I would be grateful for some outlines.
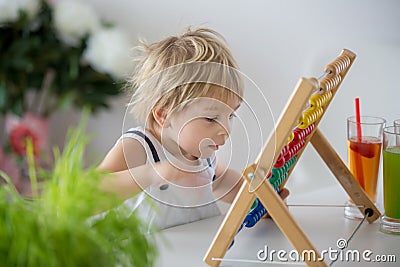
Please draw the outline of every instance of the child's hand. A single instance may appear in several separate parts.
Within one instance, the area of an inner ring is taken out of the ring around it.
[[[279,194],[282,199],[283,200],[285,201],[288,196],[289,196],[290,192],[288,189],[284,188],[279,192]]]
[[[286,201],[285,201],[288,196],[289,196],[290,192],[288,189],[284,188],[279,192],[279,194],[282,200],[286,203]],[[263,219],[265,219],[270,218],[269,213],[268,215],[268,211],[263,217]]]

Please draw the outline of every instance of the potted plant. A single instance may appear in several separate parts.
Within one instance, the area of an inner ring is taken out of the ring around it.
[[[84,106],[95,112],[108,107],[110,99],[122,93],[122,81],[131,68],[131,61],[129,56],[131,45],[125,34],[118,28],[103,22],[88,4],[78,0],[58,1],[53,4],[43,0],[5,1],[0,0],[0,89],[0,114],[5,117],[5,130],[4,143],[0,148],[0,169],[6,170],[20,190],[22,177],[26,171],[25,140],[28,136],[33,140],[34,153],[39,163],[48,161],[46,146],[48,142],[48,118],[56,111],[72,106],[80,108]]]
[[[3,266],[15,267],[19,266],[30,267],[44,266],[51,267],[68,267],[83,266],[87,267],[114,266],[146,267],[154,265],[157,254],[155,238],[135,213],[127,212],[121,207],[110,210],[102,216],[91,217],[102,210],[118,205],[121,201],[118,197],[99,190],[98,182],[104,174],[92,167],[83,167],[83,156],[87,139],[82,126],[68,134],[68,140],[62,153],[56,150],[54,168],[49,174],[49,178],[41,185],[39,194],[33,162],[34,158],[32,143],[27,146],[34,197],[28,200],[18,193],[5,173],[0,171],[0,177],[8,180],[8,184],[0,186],[0,261]]]

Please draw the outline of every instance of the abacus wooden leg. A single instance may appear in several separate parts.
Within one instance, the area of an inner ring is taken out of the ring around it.
[[[311,140],[312,145],[329,168],[342,186],[349,196],[353,201],[359,208],[363,215],[368,213],[367,219],[370,224],[379,218],[381,214],[374,204],[368,197],[349,170],[348,168],[327,140],[319,129],[317,129],[314,134]]]
[[[326,263],[320,260],[321,258],[317,250],[310,241],[306,235],[302,230],[294,218],[291,216],[287,207],[283,201],[268,182],[265,182],[254,192],[267,210],[269,214],[277,225],[294,247],[298,251],[299,255],[313,255],[313,257],[304,257],[304,260],[308,266],[316,267],[322,266],[327,267]]]
[[[245,181],[244,181],[236,197],[222,223],[203,260],[210,266],[215,267],[219,266],[221,260],[214,260],[214,258],[223,258],[227,251],[238,230],[244,219],[247,213],[243,211],[249,211],[251,206],[255,199],[255,195],[249,192],[248,188],[249,184]]]

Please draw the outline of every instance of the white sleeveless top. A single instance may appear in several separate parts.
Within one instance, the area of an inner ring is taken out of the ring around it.
[[[128,206],[130,211],[137,211],[137,215],[149,223],[149,231],[154,226],[158,228],[163,229],[219,215],[221,214],[212,191],[212,182],[215,178],[215,157],[212,159],[198,159],[197,165],[185,166],[185,169],[190,168],[190,171],[198,172],[208,180],[201,186],[182,186],[174,184],[170,182],[165,182],[145,188],[142,192],[125,201],[124,205]],[[129,130],[120,137],[119,141],[124,138],[132,138],[137,140],[142,144],[146,151],[147,159],[146,164],[153,164],[156,162],[168,159],[172,164],[178,164],[179,160],[169,153],[151,133],[147,132],[141,127],[137,127]]]

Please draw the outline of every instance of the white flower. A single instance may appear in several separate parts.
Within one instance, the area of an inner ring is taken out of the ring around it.
[[[87,35],[89,35],[100,27],[100,19],[90,5],[86,3],[74,0],[70,0],[68,1],[60,1],[55,4],[54,9],[54,18],[55,26],[59,34],[60,39],[69,45],[74,46],[78,45],[81,39]]]
[[[0,0],[0,23],[9,22],[13,22],[18,19],[19,13],[21,11],[26,12],[29,18],[32,18],[38,13],[40,5],[39,0]]]
[[[129,74],[133,66],[131,58],[131,44],[125,33],[119,29],[114,27],[115,28],[107,28],[97,31],[89,38],[87,46],[83,56],[86,61],[97,71],[103,73],[107,73],[118,79],[122,78]]]

